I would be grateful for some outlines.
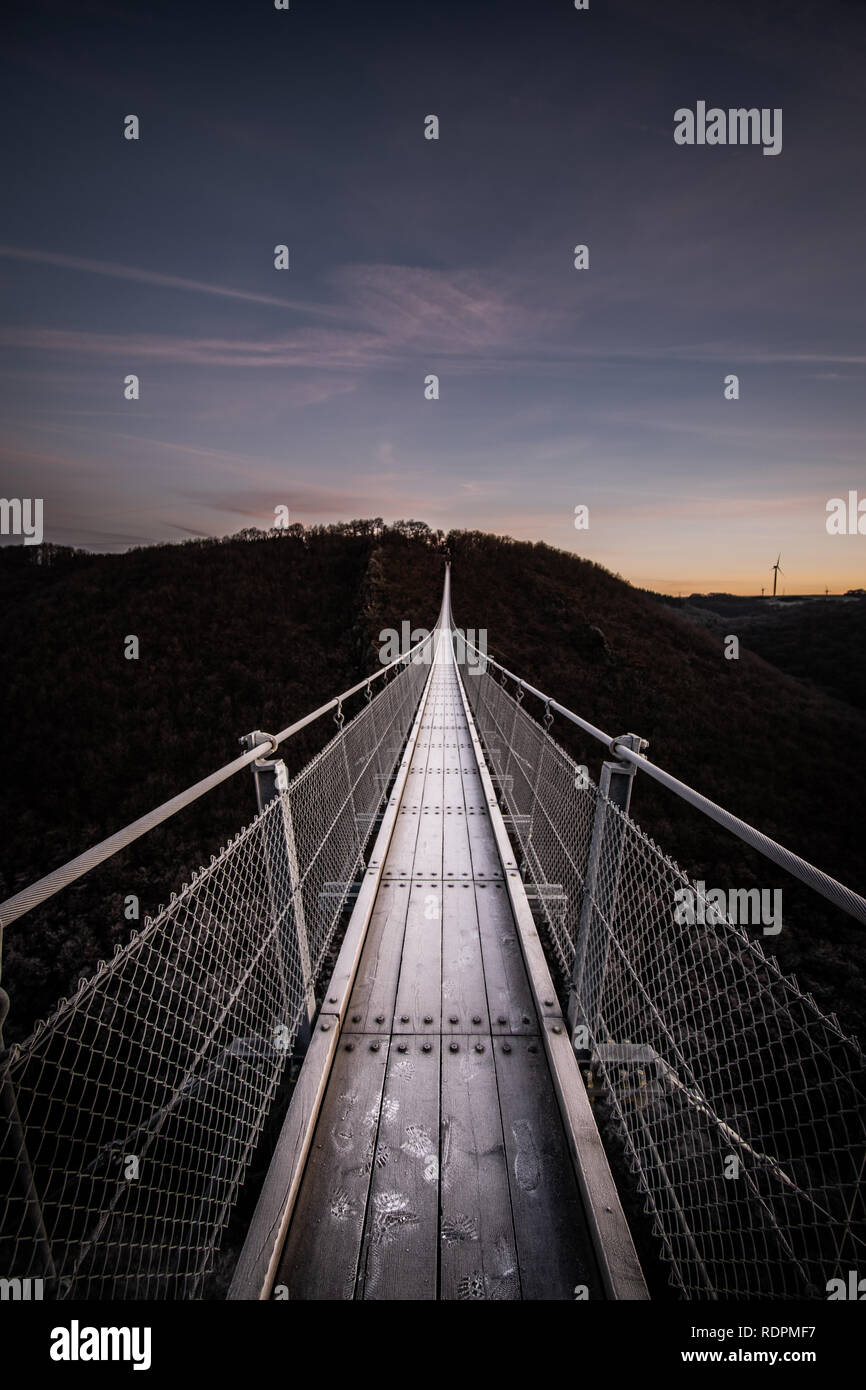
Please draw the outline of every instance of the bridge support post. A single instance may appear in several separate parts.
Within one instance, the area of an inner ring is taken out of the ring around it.
[[[568,1016],[573,1046],[577,1052],[591,1052],[594,1042],[599,1041],[600,1013],[610,945],[614,926],[623,848],[621,819],[610,808],[628,812],[635,769],[634,765],[618,759],[604,762],[601,773],[576,940],[575,959],[569,995]],[[639,753],[647,742],[634,734],[626,734],[613,741],[612,750],[618,743]]]
[[[290,1011],[290,971],[287,967],[285,945],[296,955],[304,1001],[298,1034],[298,1051],[304,1051],[308,1044],[316,1008],[313,975],[301,888],[299,867],[289,797],[281,795],[288,789],[288,773],[283,759],[262,759],[252,765],[258,808],[260,813],[275,799],[281,800],[280,818],[275,824],[279,827],[271,843],[265,838],[265,857],[269,891],[287,1015]],[[240,740],[248,748],[273,742],[268,734],[257,731]],[[294,941],[288,936],[288,930],[294,926]]]

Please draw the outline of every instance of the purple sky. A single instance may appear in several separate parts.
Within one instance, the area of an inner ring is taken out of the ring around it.
[[[864,187],[866,16],[856,5],[595,2],[583,13],[563,1],[422,5],[293,3],[289,13],[245,5],[147,5],[147,13],[98,1],[56,7],[21,4],[4,63],[6,204],[0,235],[1,495],[44,497],[46,540],[105,549],[269,525],[280,503],[304,523],[373,515],[508,533],[573,549],[650,588],[759,592],[780,549],[788,593],[862,586],[866,536],[826,534],[826,500],[865,488]],[[674,110],[697,103],[783,108],[783,152],[771,159],[754,147],[680,147],[673,142]],[[291,269],[273,269],[274,244],[289,244]],[[141,400],[123,400],[126,374],[141,377]],[[590,245],[590,269],[573,269],[574,244]],[[123,118],[140,116],[141,140],[123,140]],[[726,374],[739,375],[740,400],[723,400]],[[424,400],[426,374],[440,376],[440,400]],[[589,506],[590,530],[574,531],[575,505]],[[427,114],[440,116],[440,140],[423,139]]]

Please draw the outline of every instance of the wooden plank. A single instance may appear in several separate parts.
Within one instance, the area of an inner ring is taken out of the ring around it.
[[[228,1300],[259,1300],[270,1296],[294,1204],[296,1200],[338,1040],[338,1030],[336,1023],[323,1029],[319,1023],[312,1035],[268,1171],[227,1295]]]
[[[422,789],[431,752],[429,729],[423,727],[424,721],[422,717],[416,742],[411,756],[399,806],[399,811],[389,847],[392,853],[392,858],[406,864],[412,863],[417,839]],[[428,687],[428,697],[424,709],[428,709],[432,694],[432,682]]]
[[[321,1010],[343,1018],[354,981],[388,853],[396,831],[399,813],[404,799],[417,740],[432,686],[432,672],[424,690],[390,798],[383,814],[383,819],[334,968]]]
[[[369,1155],[372,1177],[356,1297],[368,1300],[436,1300],[438,1280],[439,1183],[440,1039],[408,1036],[392,1040],[377,1137]]]
[[[344,1021],[344,1032],[349,1033],[379,1033],[391,1030],[399,975],[409,898],[408,884],[381,882]]]
[[[543,1035],[549,1063],[565,1126],[567,1140],[583,1197],[585,1214],[593,1240],[606,1294],[609,1299],[648,1300],[649,1296],[641,1267],[575,1057],[566,1025],[547,1019]]]
[[[442,1033],[488,1033],[490,1028],[474,886],[470,883],[452,883],[447,881],[442,885],[441,904],[442,960],[441,973]]]
[[[443,869],[443,821],[440,767],[437,771],[439,775],[429,774],[425,782],[424,796],[418,818],[418,835],[411,869],[407,876],[440,879]]]
[[[298,1300],[351,1300],[354,1295],[370,1183],[369,1146],[378,1126],[387,1056],[387,1038],[364,1038],[339,1044],[276,1279],[275,1296]]]
[[[470,880],[473,875],[473,863],[470,851],[470,836],[463,801],[455,802],[450,799],[453,794],[446,787],[445,796],[443,828],[443,876],[448,880]]]
[[[441,1031],[441,932],[439,912],[441,912],[441,887],[438,883],[413,883],[410,889],[399,981],[395,1006],[393,1029],[394,1033],[428,1035]]]
[[[447,741],[443,753],[444,770],[443,781],[443,800],[445,820],[443,828],[444,844],[443,856],[445,877],[472,878],[472,863],[469,848],[469,834],[465,816],[465,802],[461,760],[465,753],[464,749],[458,746],[463,741],[459,736],[466,733],[466,724],[461,710],[456,712],[453,697],[457,695],[456,683],[450,680],[449,687],[453,693],[447,718]]]
[[[269,1299],[325,1092],[337,1042],[339,1022],[345,1011],[365,940],[382,873],[432,685],[432,670],[423,692],[371,856],[324,999],[320,1015],[298,1077],[288,1111],[247,1234],[227,1297],[232,1300]]]
[[[487,1000],[492,1032],[499,1034],[533,1034],[538,1032],[538,1020],[528,981],[514,918],[505,886],[499,882],[486,891],[477,891],[477,912]]]
[[[501,1119],[507,1155],[512,1209],[524,1300],[574,1300],[577,1288],[585,1289],[590,1299],[604,1298],[603,1285],[586,1221],[543,1046],[539,1040],[517,1037],[496,1039],[494,1046]]]
[[[489,1040],[456,1036],[443,1042],[442,1067],[441,1207],[440,1246],[440,1299],[445,1300],[517,1300],[522,1296],[493,1056]]]
[[[481,774],[481,782],[498,851],[506,876],[506,886],[520,939],[530,990],[543,1025],[542,1035],[563,1127],[584,1203],[584,1210],[606,1296],[612,1299],[647,1299],[648,1292],[571,1044],[566,1019],[548,1001],[556,999],[552,981],[511,849],[464,693],[462,697]]]
[[[420,874],[427,878],[440,877],[442,873],[443,845],[443,788],[444,784],[443,749],[431,749],[430,758],[427,764],[420,800],[418,832],[413,861],[409,867],[413,876]],[[430,742],[442,743],[442,719],[440,691],[442,676],[438,676],[431,689],[431,702],[434,733]]]

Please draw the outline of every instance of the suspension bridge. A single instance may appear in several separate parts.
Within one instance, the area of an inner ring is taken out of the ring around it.
[[[253,768],[257,816],[24,1042],[0,1051],[0,1267],[21,1297],[36,1279],[50,1298],[202,1298],[229,1221],[273,1113],[283,1116],[228,1290],[229,1299],[646,1300],[651,1264],[680,1299],[825,1298],[828,1281],[863,1262],[864,1060],[857,1043],[766,955],[752,933],[717,910],[688,923],[676,909],[683,891],[702,892],[629,815],[634,777],[650,776],[863,924],[865,899],[649,762],[637,734],[613,738],[479,651],[454,626],[447,569],[438,626],[414,648],[279,734],[248,734],[244,755],[0,905],[3,929],[241,769]],[[332,712],[339,731],[291,781],[278,751],[288,738]],[[557,716],[600,742],[607,753],[597,784],[555,740]],[[10,1003],[0,989],[0,1026]]]

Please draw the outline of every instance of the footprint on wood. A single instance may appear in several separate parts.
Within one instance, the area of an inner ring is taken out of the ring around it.
[[[427,1129],[422,1126],[414,1125],[408,1125],[405,1130],[406,1138],[401,1146],[403,1150],[418,1158],[424,1158],[436,1148]]]
[[[457,1298],[462,1301],[477,1300],[484,1300],[486,1296],[483,1275],[477,1271],[460,1279],[457,1288]]]
[[[394,1238],[399,1230],[407,1224],[418,1224],[419,1217],[409,1206],[408,1198],[401,1193],[379,1193],[374,1199],[374,1219],[373,1240],[377,1243],[384,1243]]]
[[[520,1187],[525,1191],[533,1191],[538,1187],[540,1180],[540,1167],[532,1130],[528,1122],[522,1121],[512,1125],[512,1131],[517,1147],[514,1163],[515,1176]]]
[[[452,1244],[478,1240],[476,1221],[470,1216],[458,1213],[452,1217],[443,1219],[441,1230],[441,1239],[447,1243]]]
[[[353,1212],[353,1204],[351,1198],[344,1188],[339,1187],[333,1192],[330,1203],[330,1212],[332,1216],[339,1220],[346,1220]]]

